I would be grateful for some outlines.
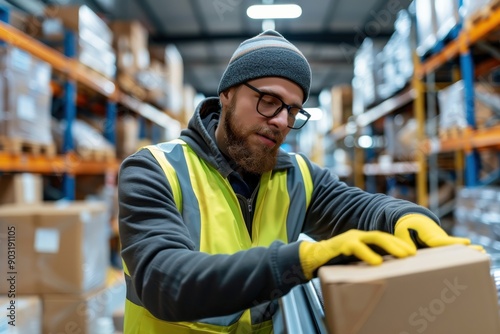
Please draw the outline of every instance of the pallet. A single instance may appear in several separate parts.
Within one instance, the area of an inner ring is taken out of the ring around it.
[[[44,144],[46,143],[38,143],[21,138],[13,138],[2,136],[0,139],[0,151],[9,152],[9,153],[18,155],[24,153],[36,155],[41,155],[49,157],[54,157],[56,154],[56,148],[54,143]]]
[[[76,150],[81,159],[85,161],[106,162],[111,162],[115,160],[116,159],[116,155],[113,149],[101,149],[81,148],[81,147]]]
[[[465,29],[470,29],[474,26],[478,24],[480,22],[490,17],[491,14],[495,11],[500,8],[500,0],[490,0],[490,2],[486,5],[484,7],[480,8],[475,12],[465,19],[464,25],[465,24]]]

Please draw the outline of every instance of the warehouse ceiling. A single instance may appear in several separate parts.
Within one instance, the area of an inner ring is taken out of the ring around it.
[[[247,17],[246,10],[250,5],[266,3],[294,3],[302,6],[302,15],[297,19],[289,19],[275,20],[275,29],[299,47],[310,62],[313,74],[312,95],[309,105],[316,103],[315,98],[323,89],[339,84],[350,83],[353,75],[353,59],[355,50],[359,47],[364,37],[368,36],[384,44],[393,32],[393,23],[398,11],[408,7],[411,0],[267,0],[260,1],[252,0],[1,0],[1,2],[35,14],[41,14],[45,5],[56,5],[85,4],[107,20],[123,20],[136,19],[142,22],[150,32],[150,44],[175,44],[183,58],[185,83],[190,84],[198,91],[208,96],[215,95],[219,80],[230,57],[241,41],[262,32],[262,20],[254,20]]]

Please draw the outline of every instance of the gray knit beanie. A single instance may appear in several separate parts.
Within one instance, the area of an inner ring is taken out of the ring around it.
[[[233,86],[246,82],[250,80],[265,77],[280,77],[288,79],[300,86],[304,93],[304,102],[308,99],[311,82],[311,70],[308,61],[298,49],[280,34],[273,30],[267,30],[254,37],[242,42],[236,50],[231,58],[227,67],[222,76],[218,89],[218,94]]]

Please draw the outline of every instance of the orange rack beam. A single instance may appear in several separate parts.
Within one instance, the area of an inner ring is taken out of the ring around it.
[[[500,126],[496,126],[490,128],[475,130],[465,129],[461,137],[446,139],[428,139],[421,147],[422,151],[426,154],[446,152],[452,152],[460,150],[468,151],[474,148],[480,149],[490,147],[496,147],[500,146]]]
[[[430,57],[416,68],[415,70],[417,77],[421,79],[426,75],[434,71],[448,61],[457,57],[460,53],[467,52],[470,46],[476,43],[500,28],[500,9],[493,9],[489,16],[479,21],[475,24],[464,28],[456,39],[447,44],[442,51]]]
[[[65,173],[75,175],[99,175],[108,172],[117,172],[120,165],[120,161],[99,162],[101,161],[86,161],[82,160],[72,153],[65,155],[59,155],[52,157],[43,155],[23,154],[13,154],[4,152],[0,152],[0,171],[7,172],[25,172],[41,174],[48,174],[57,175]]]
[[[47,62],[55,69],[67,75],[78,82],[83,84],[116,102],[118,98],[118,93],[113,81],[108,79],[101,75],[86,68],[73,59],[66,57],[59,52],[46,45],[4,22],[0,22],[0,39],[11,45],[15,46],[26,51],[31,54]]]

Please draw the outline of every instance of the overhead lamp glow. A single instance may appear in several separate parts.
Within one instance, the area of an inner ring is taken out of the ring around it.
[[[291,4],[282,4],[276,5],[254,5],[250,6],[247,10],[247,16],[253,19],[291,19],[300,17],[302,13],[302,9],[299,5]]]

